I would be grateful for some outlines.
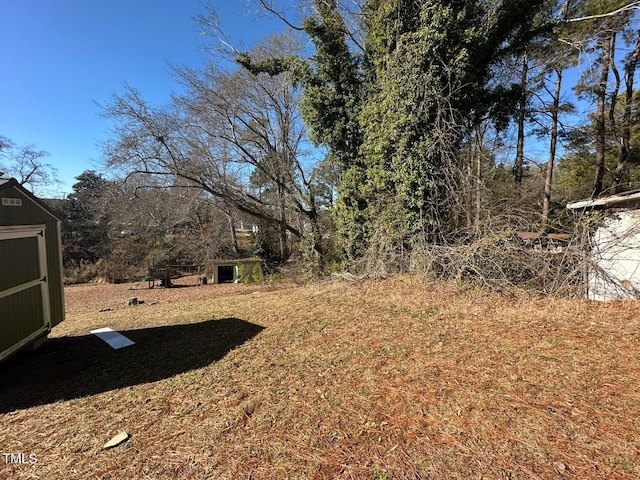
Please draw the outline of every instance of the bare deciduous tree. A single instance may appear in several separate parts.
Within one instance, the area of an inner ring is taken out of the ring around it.
[[[313,160],[305,154],[306,131],[298,110],[299,89],[287,71],[274,76],[255,74],[240,68],[225,70],[210,62],[202,72],[186,69],[178,71],[188,91],[184,96],[175,98],[171,105],[162,108],[149,105],[135,89],[128,88],[125,94],[115,96],[112,103],[105,108],[105,115],[116,120],[115,135],[105,148],[107,163],[113,168],[119,168],[128,177],[142,175],[165,179],[164,186],[180,185],[199,189],[209,196],[217,199],[278,229],[280,235],[282,256],[288,254],[287,231],[300,238],[305,222],[317,228],[318,213],[316,208],[311,179]],[[267,42],[259,45],[250,53],[256,57],[273,58],[275,50],[281,56],[294,46],[284,37],[273,37]],[[253,172],[258,172],[276,194],[262,197],[250,186],[249,179]]]
[[[18,147],[9,139],[0,136],[0,176],[9,176],[14,178],[23,186],[31,191],[45,192],[60,183],[57,177],[57,171],[53,166],[42,160],[50,154],[45,151],[37,150],[34,145],[26,145]]]

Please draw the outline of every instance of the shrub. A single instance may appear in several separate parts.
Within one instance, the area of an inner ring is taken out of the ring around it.
[[[264,284],[264,274],[262,268],[260,264],[253,264],[250,268],[245,264],[241,264],[238,269],[238,273],[239,281],[244,284],[249,284],[253,283],[258,284]]]

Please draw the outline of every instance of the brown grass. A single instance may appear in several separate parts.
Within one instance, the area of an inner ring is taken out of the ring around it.
[[[521,294],[497,294],[400,277],[359,283],[333,283],[303,287],[255,287],[230,285],[130,292],[123,286],[83,286],[67,288],[68,319],[54,330],[50,341],[36,354],[21,354],[0,365],[0,453],[36,453],[36,465],[0,465],[0,478],[87,479],[215,479],[354,478],[370,479],[457,478],[638,478],[640,474],[640,304],[633,302],[600,303],[539,298]],[[115,352],[87,333],[90,329],[109,325],[136,340],[136,345]],[[103,451],[101,446],[120,430],[129,431],[131,439],[114,449]],[[135,295],[146,304],[127,308],[125,300]]]

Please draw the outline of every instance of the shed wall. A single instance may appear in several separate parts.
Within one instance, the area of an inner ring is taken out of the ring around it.
[[[48,282],[52,327],[64,320],[64,292],[61,250],[60,221],[31,198],[13,186],[0,191],[0,198],[16,198],[22,201],[22,206],[6,206],[0,200],[0,226],[39,225],[46,225],[46,242]],[[0,268],[0,284],[13,281],[5,278],[16,276],[15,269]],[[23,256],[20,261],[29,262],[30,260]]]
[[[24,340],[35,334],[39,334],[46,330],[43,320],[42,289],[38,285],[18,293],[4,298],[0,298],[0,311],[4,313],[0,317],[0,351],[0,359],[5,352],[11,352]]]
[[[592,239],[593,246],[591,255],[595,266],[588,273],[588,298],[601,301],[640,297],[640,212],[635,210],[617,212],[605,219],[603,223],[595,232]]]
[[[0,265],[6,266],[14,275],[0,275],[2,287],[0,291],[0,361],[49,331],[51,322],[49,296],[49,287],[47,281],[45,225],[34,225],[32,226],[0,226]]]

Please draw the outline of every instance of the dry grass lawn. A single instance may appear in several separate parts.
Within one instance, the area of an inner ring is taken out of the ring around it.
[[[520,294],[497,294],[401,276],[381,281],[269,287],[230,285],[132,291],[121,285],[76,286],[66,289],[67,320],[53,330],[51,338],[38,352],[20,354],[0,365],[0,453],[36,454],[36,464],[6,464],[0,456],[0,479],[325,479],[636,478],[640,477],[640,303],[555,300]],[[116,351],[89,333],[90,329],[110,326],[136,341],[136,345]],[[104,443],[123,429],[132,437],[114,449],[102,450]],[[124,306],[131,295],[146,301],[142,306]]]

